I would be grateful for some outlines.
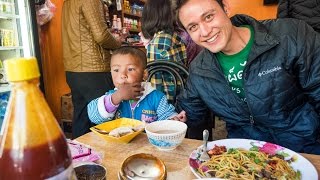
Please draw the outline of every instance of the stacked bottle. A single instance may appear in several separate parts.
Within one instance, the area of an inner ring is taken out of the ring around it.
[[[18,58],[4,61],[4,64],[8,80],[11,84],[12,88],[7,109],[1,131],[2,137],[0,141],[0,179],[30,179],[34,180],[41,179],[76,179],[72,164],[71,155],[66,140],[58,123],[50,109],[39,87],[39,70],[35,58]]]
[[[14,9],[14,3],[13,5],[12,0],[0,0],[0,13],[3,13],[12,14]]]

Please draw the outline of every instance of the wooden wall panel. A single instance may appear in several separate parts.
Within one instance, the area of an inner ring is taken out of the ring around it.
[[[63,0],[50,0],[56,5],[57,9],[52,20],[41,28],[41,40],[43,68],[43,74],[45,86],[46,98],[54,114],[59,121],[61,117],[61,101],[60,99],[62,95],[71,92],[65,80],[65,74],[63,66],[62,57],[61,25],[61,15]],[[231,8],[231,15],[236,14],[247,14],[252,16],[258,19],[267,19],[276,17],[277,5],[269,6],[263,6],[263,0],[228,0],[230,4]]]
[[[40,31],[40,41],[41,45],[43,76],[45,88],[45,93],[46,99],[49,105],[58,121],[61,119],[61,96],[71,91],[66,83],[64,68],[62,58],[62,51],[61,28],[61,16],[63,0],[50,0],[57,8],[54,16],[49,23],[41,27]]]
[[[251,16],[259,20],[268,19],[272,19],[276,18],[277,9],[277,5],[269,5],[267,6],[263,5],[263,0],[227,0],[229,3],[231,10],[231,15],[238,14],[246,14]]]

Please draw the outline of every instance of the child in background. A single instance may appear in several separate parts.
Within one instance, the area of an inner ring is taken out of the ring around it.
[[[98,124],[118,118],[131,118],[143,121],[149,123],[159,120],[172,119],[185,122],[186,120],[185,112],[183,111],[178,115],[173,105],[169,104],[165,94],[153,88],[149,82],[142,82],[147,79],[148,75],[146,64],[147,61],[145,53],[141,50],[130,47],[122,47],[114,51],[111,60],[111,69],[112,79],[115,86],[115,89],[108,92],[104,95],[91,101],[88,105],[88,112],[89,118],[93,123]]]
[[[186,47],[183,41],[176,31],[174,24],[175,24],[175,18],[173,13],[171,0],[154,0],[145,2],[143,10],[141,20],[141,38],[146,48],[147,62],[162,60],[169,61],[173,61],[178,63],[182,65],[186,65],[187,61],[187,54]],[[165,93],[169,102],[174,102],[176,94],[175,93],[176,86],[174,83],[173,76],[166,72],[156,72],[151,81],[155,88]]]

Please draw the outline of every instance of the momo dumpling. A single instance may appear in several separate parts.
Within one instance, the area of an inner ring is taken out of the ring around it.
[[[132,129],[132,127],[120,127],[116,128],[111,131],[110,131],[109,135],[112,136],[116,137],[120,137],[130,133],[134,132]]]

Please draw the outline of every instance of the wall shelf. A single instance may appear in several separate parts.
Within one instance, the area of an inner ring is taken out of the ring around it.
[[[122,8],[119,12],[118,10],[118,16],[122,17],[121,18],[122,23],[122,27],[125,27],[126,23],[128,23],[128,21],[125,21],[125,18],[129,19],[130,21],[129,20],[130,25],[136,27],[135,29],[132,29],[128,31],[134,34],[136,34],[140,32],[141,30],[140,26],[141,24],[142,13],[140,8],[138,7],[143,7],[145,3],[145,1],[143,0],[126,0],[126,2],[123,0],[122,1]],[[136,6],[135,11],[138,13],[132,13],[132,6]],[[135,24],[133,25],[132,21],[135,21]],[[131,7],[129,8],[125,8],[129,6]]]
[[[139,29],[129,29],[129,32],[139,33],[141,30]]]
[[[134,14],[126,12],[122,13],[126,16],[134,17],[137,18],[141,18],[141,15]]]
[[[21,18],[17,15],[11,14],[0,13],[0,19],[10,19]]]
[[[20,50],[24,48],[21,46],[0,46],[0,50]]]

